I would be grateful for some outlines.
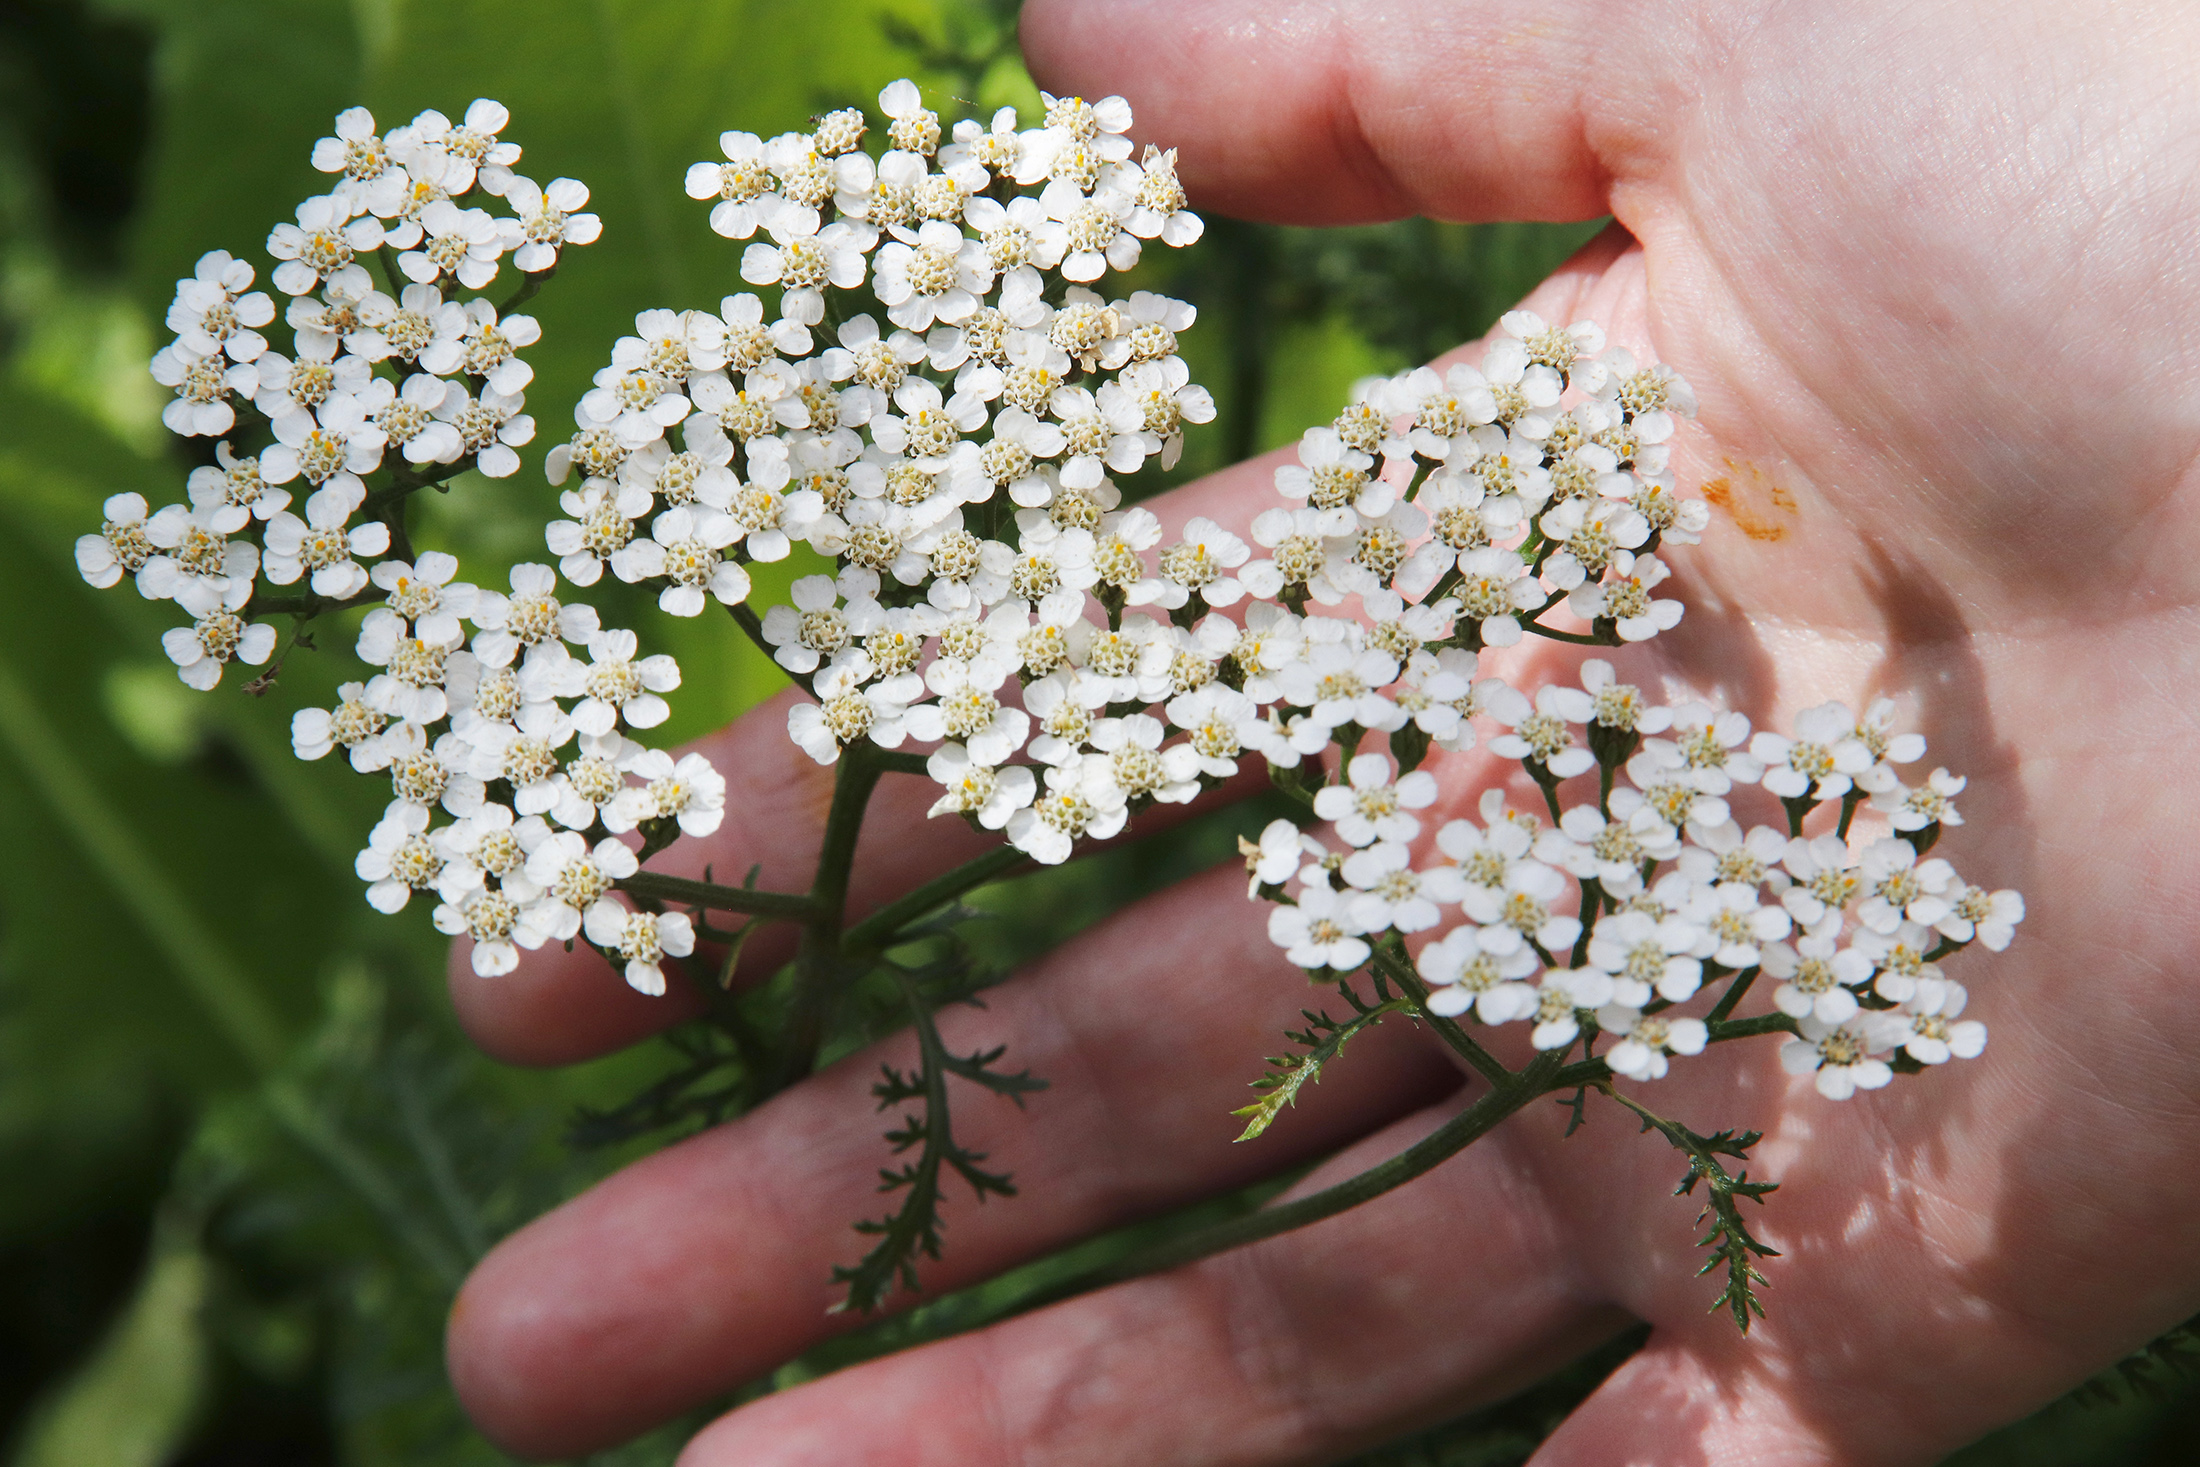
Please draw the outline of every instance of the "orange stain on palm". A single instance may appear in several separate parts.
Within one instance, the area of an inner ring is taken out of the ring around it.
[[[1792,493],[1752,462],[1723,459],[1728,474],[1706,482],[1699,491],[1708,503],[1726,512],[1745,537],[1762,542],[1776,542],[1785,538],[1800,511]]]
[[[834,766],[819,765],[806,758],[793,763],[793,771],[788,782],[793,785],[793,803],[804,812],[813,817],[820,828],[826,823],[835,791],[837,770]]]

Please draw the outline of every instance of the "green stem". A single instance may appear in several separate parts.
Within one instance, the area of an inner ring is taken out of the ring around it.
[[[1022,851],[1006,843],[945,873],[864,919],[848,930],[842,938],[845,949],[852,951],[893,946],[893,936],[911,921],[967,892],[995,879],[1027,859]]]
[[[1431,462],[1421,462],[1416,465],[1415,473],[1401,498],[1408,502],[1415,500],[1421,488],[1423,488],[1437,465]]]
[[[1753,965],[1739,973],[1713,1009],[1708,1014],[1705,1021],[1707,1025],[1715,1024],[1725,1021],[1749,990],[1761,970]]]
[[[1600,1087],[1612,1078],[1613,1074],[1605,1060],[1600,1058],[1580,1061],[1561,1070],[1553,1077],[1552,1090]]]
[[[500,319],[517,307],[531,299],[541,288],[543,283],[557,272],[554,263],[549,269],[527,276],[517,290],[496,308]]]
[[[1305,764],[1288,768],[1272,763],[1267,765],[1270,781],[1272,786],[1310,811],[1313,805],[1314,791],[1307,787],[1304,776]]]
[[[1584,966],[1597,921],[1602,911],[1606,895],[1599,879],[1591,878],[1581,883],[1582,896],[1578,919],[1581,929],[1570,959],[1570,966],[1576,968]],[[1615,900],[1611,909],[1616,912],[1619,906]]]
[[[1801,838],[1803,822],[1810,812],[1820,802],[1807,791],[1803,796],[1782,798],[1782,805],[1788,817],[1791,839]]]
[[[768,919],[807,922],[816,916],[819,909],[815,896],[733,887],[651,872],[639,872],[614,884],[635,896],[673,906],[750,913]]]
[[[394,1068],[392,1082],[408,1143],[425,1173],[445,1219],[470,1265],[487,1253],[490,1242],[477,1209],[467,1195],[451,1153],[433,1122],[411,1066],[402,1062]]]
[[[779,1063],[764,1093],[774,1094],[808,1075],[814,1068],[828,1018],[840,986],[845,951],[843,920],[856,843],[870,796],[883,770],[876,757],[879,751],[865,739],[850,745],[837,766],[834,791],[810,896],[811,914],[803,929],[795,957],[796,986]]]
[[[1845,841],[1847,839],[1854,816],[1859,806],[1868,797],[1863,791],[1853,788],[1843,796],[1839,820],[1836,833],[1837,837]]]
[[[448,1290],[455,1291],[468,1272],[468,1262],[419,1219],[417,1211],[377,1162],[322,1114],[299,1086],[287,1079],[271,1079],[262,1088],[261,1095],[280,1127],[357,1194],[396,1237],[412,1250]]]
[[[734,621],[764,655],[775,662],[778,649],[765,638],[761,622],[754,610],[744,603],[733,603],[726,608]]]
[[[1540,760],[1529,758],[1523,760],[1523,766],[1542,792],[1554,824],[1561,823],[1562,813],[1556,794],[1559,781]]]
[[[1522,620],[1520,624],[1524,630],[1547,639],[1584,646],[1609,646],[1609,642],[1594,635],[1568,632],[1550,628],[1531,618]]]
[[[1775,1033],[1799,1034],[1797,1021],[1785,1014],[1777,1012],[1741,1020],[1707,1021],[1708,1042],[1715,1043]]]
[[[1548,1052],[1414,1145],[1356,1176],[1313,1194],[1156,1244],[1032,1302],[1039,1303],[1171,1269],[1334,1216],[1389,1192],[1430,1170],[1492,1130],[1498,1123],[1554,1088],[1551,1082],[1560,1071],[1559,1051]]]
[[[1409,965],[1390,952],[1377,949],[1373,958],[1375,966],[1413,1000],[1417,1017],[1428,1024],[1449,1046],[1494,1085],[1501,1087],[1514,1079],[1514,1074],[1487,1052],[1454,1020],[1429,1012],[1426,1005],[1429,989]]]
[[[391,504],[401,503],[420,489],[439,486],[473,467],[476,456],[469,454],[450,464],[437,466],[432,473],[416,474],[401,466],[393,469],[391,484],[370,494],[363,504],[362,513],[374,514]]]

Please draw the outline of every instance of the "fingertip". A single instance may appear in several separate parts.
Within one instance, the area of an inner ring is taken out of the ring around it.
[[[504,1365],[513,1355],[506,1342],[527,1336],[523,1321],[517,1330],[502,1305],[510,1295],[480,1286],[481,1273],[478,1269],[458,1290],[446,1318],[445,1341],[446,1372],[460,1404],[477,1430],[499,1448],[529,1461],[555,1452],[533,1439],[532,1422],[523,1393],[511,1389],[516,1375]]]
[[[507,1451],[534,1460],[582,1454],[623,1440],[676,1411],[682,1402],[647,1398],[646,1382],[629,1380],[626,1389],[604,1390],[598,1377],[604,1362],[646,1353],[666,1325],[658,1314],[683,1285],[654,1266],[664,1232],[679,1232],[679,1223],[650,1207],[607,1207],[601,1187],[564,1204],[498,1243],[465,1279],[447,1320],[446,1367],[459,1403],[482,1434]],[[644,1162],[641,1169],[663,1171],[674,1150]],[[624,1177],[609,1184],[614,1197],[631,1189]]]
[[[1587,1467],[1618,1462],[1750,1463],[1752,1467],[1832,1467],[1836,1463],[1899,1459],[1901,1454],[1858,1449],[1858,1441],[1839,1442],[1819,1423],[1807,1417],[1767,1370],[1721,1368],[1684,1344],[1660,1334],[1628,1360],[1562,1423],[1531,1459],[1530,1467]]]

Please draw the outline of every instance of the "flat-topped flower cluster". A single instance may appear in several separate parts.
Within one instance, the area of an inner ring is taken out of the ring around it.
[[[859,972],[901,989],[918,1032],[919,1068],[883,1075],[901,1205],[837,1279],[869,1310],[940,1249],[939,1178],[1009,1193],[947,1124],[947,1077],[1019,1098],[1045,1082],[945,1048],[932,1009],[980,982],[955,899],[1025,861],[1059,864],[1156,804],[1182,804],[1258,770],[1304,810],[1240,844],[1274,944],[1353,1012],[1313,1013],[1245,1111],[1252,1137],[1362,1028],[1402,1012],[1436,1033],[1490,1088],[1414,1149],[1349,1182],[1214,1229],[1215,1247],[1325,1215],[1398,1184],[1544,1094],[1604,1092],[1690,1155],[1738,1325],[1757,1313],[1757,1242],[1735,1204],[1770,1190],[1719,1159],[1745,1158],[1755,1134],[1698,1135],[1619,1091],[1719,1042],[1778,1033],[1786,1066],[1836,1100],[1984,1049],[1950,956],[2012,941],[2023,898],[1969,883],[1932,851],[1966,786],[1945,768],[1911,783],[1925,741],[1896,729],[1893,702],[1808,707],[1789,732],[1623,681],[1621,666],[1590,656],[1573,684],[1511,687],[1484,659],[1531,636],[1602,649],[1651,641],[1683,618],[1663,556],[1706,530],[1707,506],[1680,494],[1668,458],[1696,398],[1679,374],[1608,343],[1598,325],[1506,314],[1478,362],[1371,379],[1274,474],[1276,498],[1238,524],[1197,516],[1172,534],[1117,481],[1179,462],[1186,430],[1216,413],[1179,350],[1194,307],[1108,278],[1200,235],[1169,149],[1132,147],[1127,103],[1047,96],[1032,127],[1012,109],[947,125],[905,81],[772,139],[730,130],[684,180],[715,233],[737,243],[740,282],[715,307],[640,311],[545,458],[547,556],[486,587],[409,533],[411,497],[467,473],[511,477],[536,430],[525,403],[539,323],[516,310],[598,226],[579,181],[531,182],[494,101],[383,131],[356,107],[311,152],[332,183],[266,239],[286,340],[253,263],[214,250],[179,284],[152,375],[174,392],[163,422],[199,450],[183,504],[118,493],[76,551],[85,577],[180,609],[162,643],[189,687],[213,689],[233,661],[275,672],[315,619],[342,615],[366,674],[292,720],[295,752],[389,780],[391,798],[355,863],[372,906],[393,913],[425,891],[482,976],[513,970],[523,948],[585,940],[649,995],[705,940],[737,957],[756,921],[800,924],[788,989],[711,1004],[727,1053],[666,1078],[620,1114],[638,1132],[757,1103],[814,1068]],[[787,734],[835,786],[811,889],[771,893],[642,870],[673,841],[720,828],[728,784],[705,757],[648,747],[682,673],[585,601],[608,574],[681,618],[717,611],[800,684]],[[870,792],[887,775],[933,780],[932,813],[1000,834],[1002,844],[851,924],[849,873]],[[1439,820],[1430,754],[1477,748],[1521,767],[1466,819]],[[752,609],[752,567],[801,556],[788,604]],[[1511,1070],[1472,1031],[1519,1023],[1534,1057]]]
[[[1883,699],[1859,719],[1838,703],[1803,713],[1804,742],[1750,729],[1745,716],[1696,704],[1653,706],[1600,659],[1584,662],[1580,687],[1545,687],[1534,704],[1546,722],[1538,745],[1521,736],[1531,705],[1507,689],[1496,717],[1515,730],[1490,741],[1492,751],[1522,760],[1547,792],[1555,821],[1508,807],[1503,789],[1485,791],[1477,820],[1451,820],[1434,831],[1433,852],[1414,854],[1437,786],[1425,771],[1399,776],[1381,753],[1353,757],[1345,781],[1319,790],[1313,809],[1332,823],[1335,848],[1283,819],[1244,845],[1252,892],[1275,901],[1270,937],[1315,976],[1341,978],[1369,964],[1380,944],[1439,929],[1453,912],[1466,919],[1420,947],[1413,964],[1431,1013],[1494,1025],[1528,1021],[1535,1050],[1568,1049],[1583,1037],[1587,1020],[1619,1041],[1604,1057],[1614,1071],[1640,1080],[1663,1077],[1673,1056],[1700,1053],[1710,1035],[1703,1018],[1677,1012],[1693,1000],[1769,977],[1774,1007],[1797,1022],[1782,1061],[1836,1100],[1891,1080],[1890,1052],[1928,1066],[1983,1051],[1985,1026],[1961,1017],[1968,994],[1938,963],[1974,941],[2000,952],[2025,914],[2020,894],[1968,885],[1943,858],[1920,858],[1916,832],[1961,821],[1952,799],[1964,785],[1940,769],[1919,789],[1905,788],[1894,766],[1922,758],[1923,740],[1886,731],[1894,707]],[[1804,836],[1731,818],[1728,797],[1747,785],[1787,790],[1792,830],[1818,801],[1842,800],[1844,827],[1863,808],[1883,818],[1892,833]],[[1601,772],[1605,794],[1561,810],[1555,792],[1571,778]]]
[[[1891,731],[1892,704],[1808,709],[1792,738],[1700,704],[1665,707],[1591,659],[1578,686],[1519,691],[1480,670],[1481,653],[1537,635],[1607,647],[1650,640],[1681,619],[1660,551],[1699,540],[1707,508],[1677,493],[1667,457],[1695,397],[1677,373],[1607,343],[1599,327],[1511,312],[1479,363],[1371,380],[1275,474],[1279,501],[1237,530],[1197,517],[1172,538],[1115,480],[1179,460],[1185,429],[1215,413],[1178,350],[1194,308],[1153,292],[1100,289],[1151,243],[1198,239],[1170,150],[1131,147],[1126,103],[1049,97],[1036,127],[1009,110],[947,128],[905,80],[877,98],[769,140],[734,131],[685,177],[715,233],[743,243],[738,290],[715,309],[641,311],[545,462],[562,513],[545,530],[556,564],[516,567],[507,593],[460,582],[452,556],[412,552],[403,517],[409,494],[461,472],[515,473],[536,323],[483,296],[506,259],[536,280],[598,230],[579,182],[530,183],[494,102],[378,134],[364,109],[346,111],[312,157],[337,182],[268,238],[293,349],[268,344],[274,309],[247,263],[215,251],[180,285],[154,375],[175,390],[168,426],[218,442],[181,503],[156,512],[122,494],[78,550],[86,578],[175,602],[196,620],[165,639],[186,683],[212,688],[228,661],[268,662],[277,634],[257,613],[366,608],[356,650],[376,672],[295,721],[297,751],[390,775],[394,799],[358,861],[378,909],[433,889],[443,930],[470,934],[478,972],[508,971],[521,948],[585,935],[650,993],[696,938],[687,914],[629,909],[612,891],[665,843],[722,821],[725,782],[705,760],[644,747],[681,675],[560,586],[642,583],[677,617],[719,606],[815,696],[789,712],[792,742],[828,766],[852,749],[928,745],[936,815],[960,814],[1043,864],[1115,834],[1144,806],[1187,802],[1258,761],[1332,830],[1334,847],[1281,821],[1246,851],[1278,945],[1318,976],[1409,965],[1431,1016],[1532,1024],[1540,1050],[1613,1034],[1612,1069],[1645,1080],[1706,1043],[1706,1021],[1677,1011],[1721,979],[1727,1008],[1762,973],[1797,1032],[1786,1053],[1831,1096],[1886,1082],[1893,1052],[1925,1065],[1979,1052],[1985,1033],[1938,962],[1966,943],[2007,944],[2022,898],[1968,885],[1928,850],[1964,785],[1944,769],[1907,786],[1923,740]],[[1437,786],[1422,760],[1477,744],[1521,764],[1545,794],[1551,824],[1487,797],[1480,821],[1450,821],[1419,844]],[[748,566],[786,560],[800,544],[826,563],[758,617]],[[1748,785],[1784,803],[1789,828],[1741,827],[1727,802]],[[1804,837],[1805,815],[1838,800],[1839,833]]]
[[[394,797],[356,862],[373,906],[395,912],[423,888],[438,896],[437,924],[474,935],[476,970],[502,973],[517,963],[517,949],[580,934],[625,955],[636,986],[662,990],[661,955],[692,950],[688,916],[629,912],[606,894],[637,858],[616,836],[639,826],[706,834],[720,822],[724,782],[702,757],[651,750],[627,735],[663,722],[679,673],[669,656],[641,657],[633,632],[602,628],[592,607],[561,603],[548,566],[516,567],[507,593],[462,582],[452,555],[412,551],[403,516],[409,495],[467,470],[510,477],[535,429],[523,400],[533,372],[519,353],[540,339],[539,323],[484,295],[509,263],[523,273],[519,299],[556,266],[561,248],[598,237],[585,186],[569,178],[542,187],[516,171],[522,150],[502,138],[506,109],[482,99],[456,124],[433,110],[383,134],[365,108],[348,109],[312,151],[313,166],[336,179],[267,237],[290,350],[269,343],[276,312],[249,262],[214,250],[179,285],[166,322],[178,336],[153,359],[153,376],[176,392],[163,420],[178,435],[213,440],[212,462],[189,473],[188,501],[152,511],[136,493],[110,497],[101,531],[78,541],[78,565],[92,585],[114,586],[127,574],[146,598],[173,602],[194,620],[162,639],[185,684],[211,690],[231,661],[263,666],[277,653],[276,614],[309,619],[364,607],[355,649],[373,675],[342,687],[338,706],[297,713],[293,744],[309,760],[341,749],[359,772],[387,774]]]

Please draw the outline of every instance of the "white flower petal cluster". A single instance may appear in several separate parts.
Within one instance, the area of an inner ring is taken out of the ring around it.
[[[357,654],[379,671],[364,684],[346,684],[336,709],[301,709],[293,721],[293,744],[301,758],[318,759],[341,747],[361,772],[389,771],[394,799],[358,867],[378,907],[395,911],[412,890],[431,886],[442,900],[434,916],[441,931],[472,936],[475,971],[488,975],[510,970],[520,949],[575,938],[590,921],[589,939],[624,956],[629,981],[646,992],[663,992],[660,959],[692,951],[692,932],[662,915],[654,949],[621,908],[617,932],[602,937],[611,886],[637,869],[634,851],[617,837],[638,828],[700,837],[722,823],[726,783],[705,758],[649,749],[628,735],[661,724],[670,711],[661,694],[679,686],[679,668],[669,656],[641,656],[633,632],[602,628],[594,608],[561,600],[555,572],[538,564],[513,568],[508,593],[457,582],[455,558],[430,552],[412,566],[385,559],[373,573],[386,598],[363,622]],[[456,819],[433,825],[438,808]]]
[[[498,136],[510,119],[497,102],[477,100],[458,126],[432,110],[384,134],[364,108],[348,108],[311,152],[314,168],[337,177],[267,238],[274,288],[288,297],[289,342],[270,341],[277,311],[250,262],[212,250],[178,284],[166,320],[176,337],[152,358],[153,377],[175,393],[162,418],[180,436],[214,438],[214,462],[190,472],[187,502],[152,511],[135,493],[110,498],[101,532],[78,541],[79,568],[94,586],[114,585],[127,573],[147,599],[174,601],[193,621],[162,640],[188,686],[213,688],[229,661],[263,665],[275,655],[275,628],[252,619],[263,587],[294,588],[272,604],[304,615],[388,593],[381,559],[400,543],[404,494],[471,468],[493,478],[515,474],[534,427],[521,395],[533,374],[517,354],[541,335],[533,319],[448,293],[486,288],[496,275],[511,230],[526,234],[528,213],[500,222],[467,197],[534,199],[533,185],[512,171],[521,150]],[[563,243],[594,237],[590,216],[574,215],[579,185],[563,179],[549,193],[567,213]],[[377,274],[394,258],[403,275]]]
[[[178,284],[153,376],[176,393],[163,418],[177,434],[217,438],[212,463],[190,473],[189,502],[152,510],[137,493],[110,497],[100,532],[78,541],[79,570],[97,587],[131,578],[146,598],[172,601],[193,620],[166,633],[162,645],[190,687],[213,688],[227,663],[267,664],[276,652],[275,626],[249,619],[257,604],[305,614],[367,604],[355,650],[370,676],[341,686],[336,707],[302,709],[293,720],[293,748],[308,760],[342,750],[356,771],[388,777],[393,798],[356,860],[372,906],[395,912],[419,889],[435,893],[437,926],[473,937],[477,972],[508,971],[520,948],[576,936],[613,881],[635,870],[623,831],[708,835],[723,819],[725,783],[704,758],[647,749],[628,735],[662,724],[680,672],[668,656],[642,656],[634,633],[601,627],[593,608],[561,601],[549,566],[516,567],[507,593],[460,581],[455,557],[403,548],[405,495],[464,470],[509,477],[535,430],[522,400],[533,373],[519,354],[541,337],[538,323],[483,298],[507,254],[522,272],[547,272],[563,247],[597,237],[583,184],[563,178],[542,189],[514,171],[521,149],[499,136],[510,119],[498,103],[478,100],[458,125],[432,110],[384,135],[364,108],[347,109],[311,158],[335,182],[268,237],[275,289],[290,297],[288,343],[269,342],[276,311],[249,263],[215,250]],[[596,941],[623,955],[635,986],[662,992],[661,958],[693,950],[685,916],[627,917]],[[699,327],[676,342],[709,368],[720,338]],[[661,360],[675,331],[650,318],[640,357]],[[705,501],[717,496],[706,465],[688,476]],[[264,604],[263,587],[296,589]]]
[[[1615,1075],[1653,1081],[1721,1036],[1714,995],[1753,982],[1792,1038],[1782,1060],[1834,1098],[1983,1050],[1986,1034],[1942,964],[1966,945],[2005,948],[2025,913],[2018,893],[1971,885],[1931,850],[1967,787],[1946,769],[1906,778],[1926,753],[1891,701],[1806,708],[1788,734],[1699,702],[1663,703],[1601,657],[1533,693],[1482,674],[1479,654],[1539,634],[1615,647],[1652,639],[1680,621],[1663,547],[1699,540],[1709,512],[1677,492],[1670,445],[1697,403],[1679,374],[1607,343],[1600,327],[1511,312],[1478,364],[1371,379],[1275,473],[1280,502],[1238,526],[1199,516],[1176,528],[1126,499],[1118,478],[1178,463],[1186,427],[1216,413],[1179,350],[1194,308],[1151,292],[1106,289],[1147,247],[1199,238],[1170,150],[1131,147],[1128,103],[1047,96],[1036,127],[1010,109],[945,127],[920,87],[900,80],[860,107],[770,139],[730,130],[684,180],[717,235],[741,242],[738,289],[714,309],[641,311],[546,454],[548,563],[515,566],[506,589],[461,581],[455,558],[409,545],[406,496],[464,470],[509,477],[536,428],[524,410],[538,323],[480,295],[511,265],[525,294],[600,228],[577,179],[529,180],[493,101],[382,132],[364,108],[344,112],[311,161],[334,181],[268,237],[291,340],[270,342],[275,309],[249,264],[214,251],[179,285],[155,371],[174,432],[217,440],[176,506],[118,493],[76,551],[85,579],[174,602],[193,620],[163,643],[192,687],[275,657],[275,630],[250,618],[261,585],[298,588],[259,606],[307,614],[359,604],[362,678],[293,721],[296,752],[389,779],[392,798],[356,863],[380,911],[433,891],[438,928],[471,937],[475,971],[501,974],[541,943],[588,940],[649,995],[696,945],[696,923],[620,892],[648,853],[724,820],[727,783],[703,756],[647,748],[682,671],[568,592],[613,576],[684,618],[721,608],[813,695],[789,710],[789,739],[819,765],[874,747],[938,785],[932,815],[959,815],[1044,865],[1265,765],[1321,830],[1279,820],[1241,847],[1274,944],[1314,977],[1338,981],[1369,965],[1440,1025],[1524,1023],[1538,1051],[1596,1042]],[[1474,819],[1452,818],[1427,753],[1476,747],[1522,766],[1550,820],[1486,791]],[[749,566],[788,560],[799,544],[827,563],[757,615]],[[1785,831],[1736,818],[1777,801]]]

